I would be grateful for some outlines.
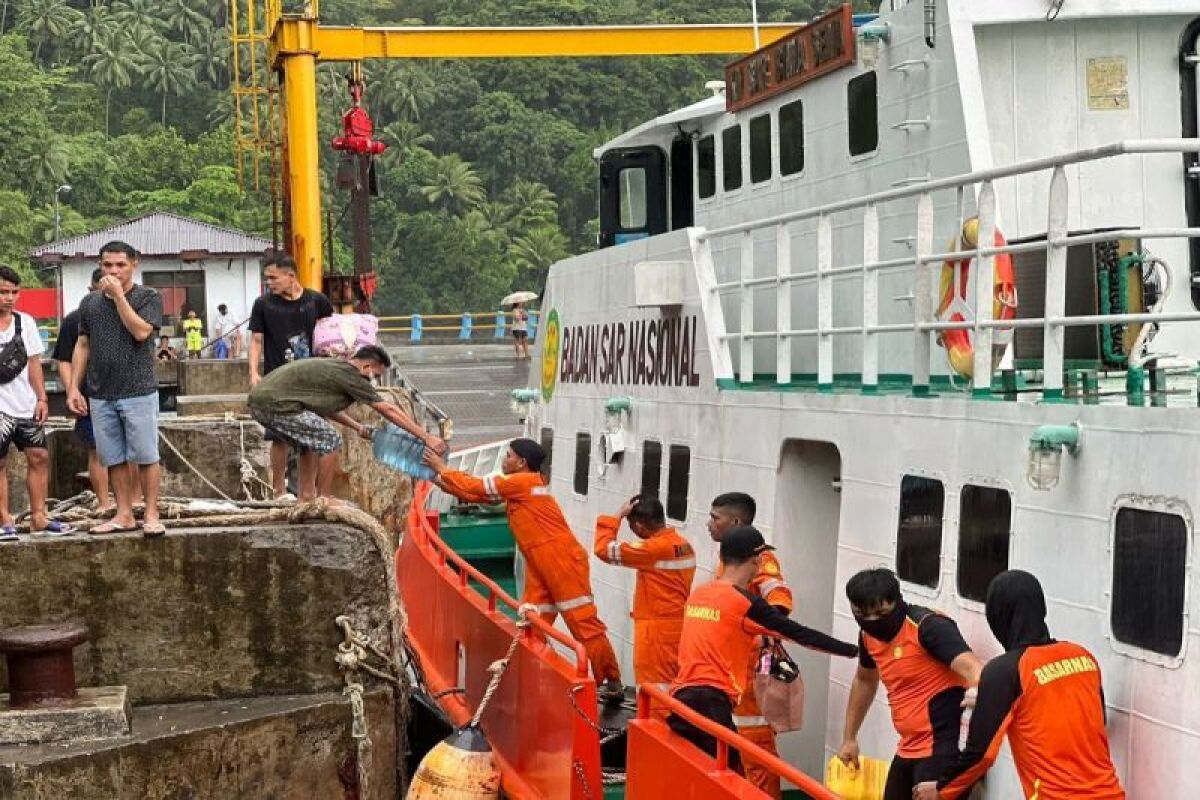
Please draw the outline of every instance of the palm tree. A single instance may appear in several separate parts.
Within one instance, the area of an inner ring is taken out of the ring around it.
[[[122,37],[111,33],[97,42],[96,49],[82,60],[88,76],[105,89],[105,135],[110,135],[110,115],[111,97],[114,89],[125,89],[131,87],[133,78],[139,74],[138,54],[131,49],[122,46]]]
[[[150,42],[166,32],[168,28],[161,15],[156,0],[113,0],[111,17],[121,28],[124,33],[130,40],[138,42]]]
[[[82,17],[81,13],[69,5],[66,0],[29,0],[19,9],[17,17],[17,27],[23,30],[31,41],[35,43],[34,56],[35,60],[39,58],[42,46],[49,41],[57,40],[67,37],[74,29]]]
[[[161,97],[161,112],[160,121],[165,126],[166,122],[167,100],[169,95],[180,96],[192,90],[196,84],[196,73],[199,57],[187,46],[158,37],[144,49],[141,61],[142,84],[145,89],[159,93]]]
[[[460,156],[454,153],[437,158],[430,184],[420,187],[420,191],[430,204],[439,205],[445,210],[456,213],[468,210],[482,203],[487,197],[481,181],[469,163],[462,160]]]
[[[64,140],[58,137],[54,137],[43,142],[43,147],[36,155],[34,161],[34,179],[39,184],[54,187],[60,186],[70,173],[70,160],[68,151]]]
[[[181,34],[184,42],[189,44],[202,41],[206,33],[211,33],[212,23],[201,8],[192,0],[165,0],[158,11],[171,30]]]
[[[523,230],[555,224],[558,205],[555,194],[539,181],[518,180],[501,195],[511,209],[513,220],[518,228]]]
[[[532,230],[515,240],[509,250],[509,255],[523,272],[524,285],[539,286],[543,285],[549,266],[569,255],[567,248],[567,239],[557,227],[545,226]]]
[[[231,45],[228,27],[223,27],[215,30],[210,27],[207,33],[197,39],[194,48],[198,58],[199,70],[213,88],[225,88],[227,82],[231,60]]]
[[[108,7],[103,5],[94,6],[83,12],[72,33],[72,41],[77,51],[88,53],[96,49],[102,40],[107,39],[113,27]]]
[[[388,149],[382,154],[381,159],[384,166],[391,168],[398,166],[411,151],[420,147],[427,147],[434,142],[434,137],[421,129],[419,125],[414,122],[406,121],[399,121],[383,127],[378,132],[378,138],[388,144]]]
[[[387,61],[371,70],[367,77],[367,85],[382,106],[394,114],[401,120],[414,121],[419,119],[423,110],[433,102],[435,95],[435,87],[432,78],[421,68],[411,65],[400,64],[395,61]]]

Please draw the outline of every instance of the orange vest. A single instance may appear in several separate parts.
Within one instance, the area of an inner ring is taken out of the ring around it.
[[[1019,662],[1021,694],[1014,705],[1008,735],[1013,758],[1026,796],[1047,800],[1119,800],[1125,797],[1111,759],[1101,699],[1101,675],[1095,657],[1080,645],[1069,642],[1057,642],[1046,645],[1028,647]]]
[[[922,647],[919,641],[919,624],[907,615],[899,633],[888,643],[862,633],[863,645],[875,663],[886,690],[894,726],[900,737],[897,755],[907,758],[925,758],[932,755],[934,742],[933,727],[930,717],[930,703],[938,695],[950,689],[967,687],[965,681]]]
[[[772,551],[764,551],[760,556],[760,564],[759,569],[749,585],[749,591],[763,598],[770,605],[781,607],[790,614],[793,609],[793,600],[791,590],[783,579],[778,559]],[[723,573],[723,565],[718,560],[716,575],[719,579]]]
[[[493,475],[478,477],[459,471],[446,471],[440,478],[452,495],[469,502],[504,502],[511,532],[518,546],[523,552],[551,542],[558,542],[573,547],[580,547],[557,502],[540,474],[536,472],[523,472],[506,475]]]
[[[745,618],[751,601],[732,584],[722,581],[715,581],[695,589],[686,602],[679,650],[679,672],[672,686],[672,692],[687,686],[709,686],[723,691],[735,706],[746,689],[747,669],[755,644],[755,635],[764,632],[761,627]]]
[[[681,620],[694,576],[696,563],[694,550],[689,542],[673,528],[665,527],[647,539],[631,542],[617,542],[619,521],[616,517],[602,516],[597,519],[594,553],[602,560],[610,564],[637,569],[636,585],[631,617],[636,620],[666,619]]]

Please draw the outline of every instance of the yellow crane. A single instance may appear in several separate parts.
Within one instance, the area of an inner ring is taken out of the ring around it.
[[[263,157],[269,159],[273,193],[282,194],[285,246],[296,260],[304,287],[322,289],[321,215],[316,70],[318,62],[360,62],[369,58],[512,58],[740,54],[770,43],[799,27],[795,24],[496,27],[352,27],[321,25],[317,0],[307,0],[299,13],[286,13],[278,0],[230,0],[233,53],[233,85],[239,176],[251,169],[255,185],[259,182]]]

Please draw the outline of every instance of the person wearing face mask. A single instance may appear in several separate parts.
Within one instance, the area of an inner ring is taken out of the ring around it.
[[[778,560],[769,549],[761,553],[758,560],[758,568],[746,589],[787,617],[793,611],[793,598],[791,590],[785,580]],[[717,496],[711,504],[707,529],[714,542],[721,543],[726,532],[736,527],[753,525],[756,514],[756,503],[752,496],[740,492],[729,492]],[[734,713],[734,720],[741,735],[774,755],[778,755],[775,732],[761,712],[754,691],[743,692]],[[746,777],[755,786],[776,800],[782,796],[779,776],[753,763],[746,765]],[[759,639],[746,665],[745,685],[752,687],[760,660],[759,655],[762,644],[770,643],[765,639]],[[722,575],[723,566],[718,564],[717,577]]]
[[[859,755],[858,733],[882,681],[885,687],[895,729],[901,737],[888,773],[883,800],[909,800],[917,783],[940,776],[957,757],[962,705],[967,688],[977,686],[983,663],[969,649],[953,620],[933,610],[905,603],[898,580],[892,570],[879,568],[860,571],[847,582],[846,593],[859,628],[859,664],[849,692],[842,744],[837,754],[843,762],[857,767]]]
[[[954,800],[966,796],[995,760],[1006,734],[1025,797],[1041,800],[1124,800],[1125,795],[1112,762],[1106,728],[1106,713],[1100,670],[1095,656],[1079,644],[1052,639],[1045,622],[1047,612],[1043,590],[1035,575],[1019,570],[1009,570],[993,578],[986,596],[986,616],[990,629],[1007,652],[991,660],[983,671],[967,741],[962,753],[940,775],[919,784],[911,795],[917,800]]]

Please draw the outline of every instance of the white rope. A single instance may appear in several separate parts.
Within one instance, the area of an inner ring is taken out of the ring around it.
[[[224,492],[195,467],[174,445],[167,437],[161,428],[158,431],[159,436],[171,451],[198,477],[207,485],[216,492],[219,497],[231,503],[237,502]]]
[[[522,616],[516,623],[517,631],[512,640],[504,657],[489,665],[488,670],[492,676],[468,727],[477,727],[486,709],[497,689],[523,634],[523,630],[532,623],[525,617],[524,604],[521,609]]]

